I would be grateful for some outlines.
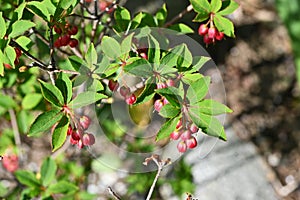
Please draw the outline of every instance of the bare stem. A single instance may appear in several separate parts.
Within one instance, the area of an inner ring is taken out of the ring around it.
[[[13,130],[15,143],[19,150],[22,150],[20,149],[21,147],[21,142],[20,135],[17,123],[16,115],[14,110],[13,109],[9,109],[8,111],[10,116],[12,128]]]
[[[173,18],[162,27],[165,27],[166,28],[170,26],[183,17],[183,16],[191,11],[192,11],[193,8],[191,4],[189,6]]]
[[[113,191],[111,187],[108,187],[107,189],[109,193],[113,198],[117,200],[121,200],[121,198]]]
[[[146,200],[150,200],[151,197],[154,190],[155,186],[157,182],[161,172],[163,168],[162,166],[158,165],[158,170],[154,180],[148,193]]]

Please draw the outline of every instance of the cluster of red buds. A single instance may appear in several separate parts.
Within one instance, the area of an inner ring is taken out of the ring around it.
[[[57,48],[68,45],[72,48],[76,47],[78,44],[78,40],[74,38],[71,38],[72,35],[76,35],[78,31],[78,30],[77,26],[72,26],[67,23],[66,24],[60,23],[58,23],[54,25],[54,31],[59,35],[60,35],[54,42],[54,46]]]
[[[121,86],[120,89],[119,87],[119,83],[118,82],[111,79],[110,79],[108,83],[108,86],[111,91],[117,91],[119,88],[119,93],[120,91],[121,96],[123,96],[125,100],[125,102],[129,105],[131,105],[135,103],[136,102],[136,98],[135,94],[130,91],[130,88],[129,88],[125,86]]]
[[[14,49],[16,53],[16,57],[14,61],[14,64],[17,65],[18,65],[20,61],[19,60],[19,59],[22,54],[22,52],[19,48],[15,47]],[[6,63],[3,64],[6,69],[12,69],[12,66],[10,64]]]
[[[154,105],[154,109],[158,112],[160,112],[161,108],[165,105],[169,103],[167,99],[165,97],[161,97],[160,99],[155,100]],[[157,89],[161,89],[173,86],[175,86],[175,84],[174,80],[170,79],[169,79],[165,82],[160,82],[156,84]]]
[[[11,155],[7,155],[1,156],[1,158],[2,164],[5,169],[10,172],[12,172],[16,171],[19,167],[19,160],[17,155],[15,154],[9,154]]]
[[[208,24],[201,24],[198,30],[198,34],[204,37],[203,38],[204,43],[208,45],[209,44],[213,43],[217,40],[219,41],[223,39],[224,38],[224,34],[223,32],[219,32],[212,24],[209,28],[207,25]]]
[[[178,145],[177,143],[177,148],[180,153],[182,153],[186,152],[188,148],[191,149],[195,148],[197,145],[197,141],[194,135],[195,134],[198,132],[199,128],[193,123],[190,124],[186,126],[183,126],[182,121],[182,119],[180,119],[177,124],[175,130],[170,134],[170,138],[173,140],[179,140]]]
[[[80,149],[84,147],[85,146],[89,146],[94,144],[95,142],[95,138],[93,134],[85,132],[88,128],[89,127],[91,122],[90,118],[86,116],[82,116],[79,120],[79,125],[78,123],[76,129],[72,128],[72,127],[70,124],[67,133],[67,135],[70,135],[70,143],[74,145],[76,144]]]

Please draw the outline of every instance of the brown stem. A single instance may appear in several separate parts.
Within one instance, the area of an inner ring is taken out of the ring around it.
[[[108,187],[107,189],[109,193],[113,198],[117,200],[121,200],[121,198],[113,191],[111,187]]]
[[[193,8],[191,4],[189,6],[173,18],[172,18],[169,22],[165,23],[166,24],[162,27],[166,28],[170,26],[180,19],[186,14],[193,10]]]

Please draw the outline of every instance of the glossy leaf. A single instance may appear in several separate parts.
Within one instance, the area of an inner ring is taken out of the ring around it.
[[[181,116],[177,116],[177,117],[170,119],[162,125],[162,126],[157,134],[156,139],[156,141],[158,141],[169,137],[171,133],[172,132],[174,131],[179,120]]]
[[[25,36],[21,36],[17,38],[16,41],[21,47],[28,51],[30,47],[31,47],[33,43],[32,44],[31,39]]]
[[[219,138],[226,141],[226,135],[224,129],[224,128],[218,119],[210,115],[208,115],[201,113],[199,114],[197,108],[190,108],[189,111],[189,115],[192,120],[196,125],[197,126],[203,130],[201,131],[205,133],[208,135]]]
[[[148,77],[153,76],[153,70],[151,64],[146,60],[141,58],[141,59],[136,60],[129,64],[124,67],[123,66],[124,71],[137,76],[144,77]]]
[[[210,5],[208,1],[206,0],[190,0],[190,1],[192,5],[194,10],[199,13],[205,13],[209,14],[211,11]]]
[[[180,110],[180,108],[172,106],[171,104],[168,104],[164,105],[161,109],[159,113],[162,117],[167,118],[173,118],[179,114]]]
[[[52,111],[45,112],[39,115],[35,120],[31,126],[29,131],[28,136],[35,136],[39,133],[47,131],[49,129],[57,122],[62,118],[63,114],[61,111],[57,110],[50,110]]]
[[[206,95],[208,91],[210,83],[210,77],[206,76],[192,83],[190,83],[190,86],[187,91],[187,97],[189,101],[192,105],[202,100]]]
[[[12,25],[12,32],[8,35],[12,38],[13,38],[17,37],[21,35],[26,31],[31,28],[35,26],[35,23],[32,22],[28,20],[21,20],[14,22]]]
[[[234,32],[234,26],[232,22],[228,19],[224,17],[219,14],[215,14],[214,20],[213,20],[215,25],[219,32],[223,32],[226,35],[230,37],[235,37]]]
[[[226,106],[224,105],[223,104],[211,99],[206,99],[202,101],[201,101],[194,105],[199,109],[199,113],[202,113],[210,115],[218,115],[226,113],[230,113],[233,111]]]
[[[102,40],[101,46],[102,50],[106,56],[107,55],[110,58],[115,59],[121,56],[121,47],[119,43],[113,38],[112,37],[104,36]]]
[[[135,104],[145,103],[146,102],[153,98],[155,94],[156,84],[154,83],[152,78],[151,78],[146,81],[145,86],[143,90],[139,96],[138,96]]]
[[[158,89],[155,91],[159,94],[165,97],[170,103],[171,104],[176,107],[180,107],[180,102],[182,102],[183,97],[183,93],[181,92],[184,92],[178,89],[179,88],[171,87],[167,87],[169,88]]]
[[[211,6],[211,11],[215,13],[219,11],[221,9],[222,5],[222,0],[211,0],[211,4],[210,2]]]
[[[48,186],[55,177],[56,172],[57,168],[57,166],[53,159],[50,156],[43,161],[41,168],[41,181],[43,186]]]
[[[239,7],[238,3],[235,2],[235,0],[227,0],[222,2],[222,7],[220,11],[219,10],[218,14],[223,15],[228,15],[232,13]]]
[[[23,98],[22,103],[22,108],[26,110],[32,109],[37,106],[42,99],[44,97],[39,93],[29,93]]]
[[[16,53],[13,47],[9,46],[7,46],[4,51],[4,54],[7,59],[6,59],[10,65],[14,68],[14,62],[16,57]]]
[[[132,41],[132,40],[134,33],[131,34],[125,37],[121,43],[121,53],[123,54],[127,54],[131,51]]]
[[[158,26],[163,26],[166,20],[167,16],[167,11],[166,4],[163,4],[163,5],[158,11],[155,16],[157,20],[158,24]]]
[[[209,17],[209,13],[203,12],[202,13],[198,13],[193,20],[193,22],[201,22],[206,21]]]
[[[42,93],[45,99],[51,103],[52,104],[56,106],[60,107],[64,105],[64,98],[61,91],[54,85],[45,82],[41,80],[40,81]]]
[[[177,23],[179,24],[175,24],[168,27],[170,29],[178,32],[178,34],[187,34],[194,33],[194,30],[187,25],[182,23]]]
[[[79,108],[85,106],[95,103],[97,101],[107,97],[106,95],[99,93],[97,93],[93,91],[87,91],[82,93],[81,93],[76,96],[69,104],[69,106],[73,109]]]
[[[85,56],[86,64],[87,62],[87,67],[91,70],[92,70],[96,67],[93,65],[97,63],[98,56],[93,43],[92,42]]]
[[[31,1],[27,3],[27,8],[28,8],[35,14],[43,19],[48,22],[50,21],[50,15],[47,8],[44,3],[36,1]]]
[[[56,126],[53,132],[52,137],[52,152],[56,151],[58,149],[63,145],[65,141],[67,136],[67,132],[69,125],[69,118],[65,116],[64,115]]]
[[[151,63],[159,63],[160,57],[160,46],[158,41],[151,35],[148,38],[149,47],[148,50],[148,61]]]
[[[120,32],[126,31],[127,30],[130,23],[131,18],[130,13],[126,8],[122,7],[117,7],[117,8],[114,13],[114,15],[116,22],[116,29]]]
[[[143,14],[144,13],[140,12],[139,13],[135,15],[131,22],[131,24],[130,29],[136,29],[140,24],[142,20]]]
[[[20,183],[27,186],[31,188],[36,188],[40,186],[40,182],[39,181],[33,173],[27,170],[19,170],[15,172],[15,176]]]
[[[192,70],[193,68],[193,72],[199,72],[199,71],[204,65],[205,64],[210,60],[212,59],[210,57],[200,56],[196,56],[194,57],[193,58],[193,62],[192,66],[193,64]]]
[[[64,99],[64,103],[67,104],[72,98],[72,83],[69,77],[64,73],[60,73],[57,80],[55,82],[56,87],[62,92]]]
[[[6,24],[4,19],[2,15],[4,14],[1,12],[0,13],[0,28],[1,26],[0,33],[0,38],[3,38],[5,36],[6,32]]]
[[[20,20],[22,18],[25,6],[26,6],[26,2],[21,3],[17,8],[16,8],[14,12],[14,16],[16,20]]]

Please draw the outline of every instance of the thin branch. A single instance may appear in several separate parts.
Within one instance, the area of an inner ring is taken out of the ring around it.
[[[14,47],[16,47],[20,49],[23,53],[24,54],[36,64],[36,66],[37,66],[41,68],[46,68],[49,66],[47,65],[32,55],[21,46],[16,42],[12,40],[11,40],[9,44],[10,45]]]
[[[10,116],[11,122],[11,124],[13,131],[15,143],[18,148],[20,153],[20,157],[22,157],[21,144],[20,134],[19,129],[17,124],[17,120],[15,112],[13,109],[9,109],[8,111]]]
[[[117,200],[121,200],[121,198],[113,191],[111,187],[108,187],[107,189],[109,193],[113,198]]]
[[[155,154],[150,157],[145,159],[144,165],[148,165],[149,162],[152,161],[157,165],[158,169],[157,173],[149,191],[147,196],[146,200],[150,200],[151,197],[154,190],[155,186],[162,171],[165,166],[171,163],[171,162],[170,158],[169,158],[165,160],[161,160],[159,156]]]
[[[193,10],[193,8],[191,4],[189,6],[173,18],[162,27],[165,27],[166,28],[170,26],[180,19],[186,14]]]

